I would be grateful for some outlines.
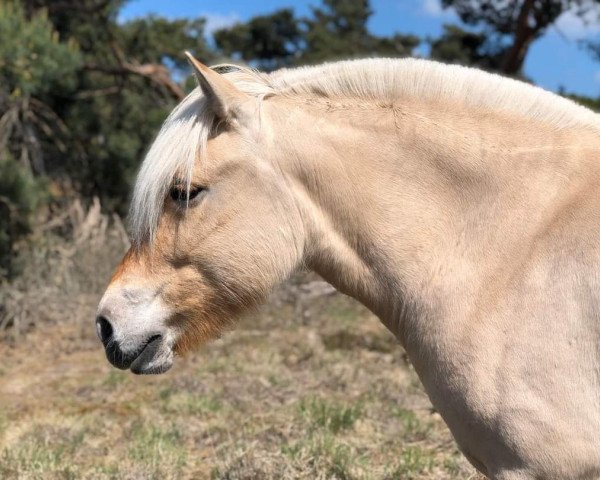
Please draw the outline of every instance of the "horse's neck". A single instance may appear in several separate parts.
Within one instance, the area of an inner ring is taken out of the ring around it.
[[[365,303],[398,335],[405,314],[437,310],[450,303],[457,305],[449,296],[461,294],[467,298],[489,270],[501,265],[510,245],[495,245],[499,229],[510,228],[512,233],[503,240],[508,243],[535,235],[540,212],[552,206],[543,190],[553,192],[559,197],[565,175],[577,168],[580,156],[572,135],[555,133],[549,127],[531,126],[526,119],[504,120],[500,117],[492,119],[476,112],[459,112],[418,105],[389,108],[364,106],[356,108],[330,106],[327,112],[317,109],[296,113],[283,150],[291,147],[290,155],[302,158],[287,166],[308,224],[309,240],[307,255],[308,264],[338,288]],[[539,173],[545,178],[540,184]]]

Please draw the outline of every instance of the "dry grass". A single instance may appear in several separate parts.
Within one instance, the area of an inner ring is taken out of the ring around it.
[[[476,479],[474,471],[459,453],[439,415],[433,411],[415,374],[396,341],[368,311],[347,297],[330,293],[312,277],[301,276],[277,292],[265,309],[241,321],[236,331],[177,362],[171,371],[160,377],[139,377],[110,368],[96,339],[93,324],[95,304],[110,273],[109,269],[124,247],[119,233],[106,228],[80,242],[66,264],[46,268],[39,281],[19,293],[36,308],[24,308],[20,322],[42,321],[33,329],[21,330],[20,340],[0,343],[0,478],[5,479],[275,479]],[[30,297],[46,292],[42,303]],[[61,280],[52,285],[52,274]]]
[[[23,273],[9,284],[0,280],[0,341],[16,341],[38,323],[42,324],[77,320],[80,316],[80,311],[93,305],[104,288],[113,269],[128,245],[125,229],[117,216],[109,217],[101,213],[100,204],[96,199],[90,208],[86,210],[78,200],[62,213],[43,225],[33,234],[27,247],[22,249],[15,262]]]

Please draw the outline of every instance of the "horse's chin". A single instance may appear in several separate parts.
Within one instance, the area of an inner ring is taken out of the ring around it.
[[[161,374],[166,372],[172,367],[174,359],[174,354],[172,348],[166,340],[161,336],[157,336],[148,342],[144,348],[131,364],[129,368],[133,374]]]

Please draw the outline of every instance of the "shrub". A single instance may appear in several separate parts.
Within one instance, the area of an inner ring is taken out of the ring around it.
[[[0,157],[0,277],[11,276],[15,273],[13,261],[14,250],[17,243],[23,236],[30,232],[34,213],[39,204],[44,200],[46,189],[43,181],[34,178],[29,171],[9,156]]]

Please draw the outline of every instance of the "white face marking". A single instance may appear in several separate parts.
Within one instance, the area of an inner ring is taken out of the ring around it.
[[[118,283],[109,287],[102,299],[99,306],[98,313],[109,321],[113,330],[113,338],[125,353],[138,350],[140,345],[147,341],[147,339],[155,335],[162,335],[169,348],[173,345],[177,336],[175,331],[165,324],[172,314],[171,309],[163,302],[159,294],[159,289],[152,289],[145,287],[137,287],[125,286]]]

